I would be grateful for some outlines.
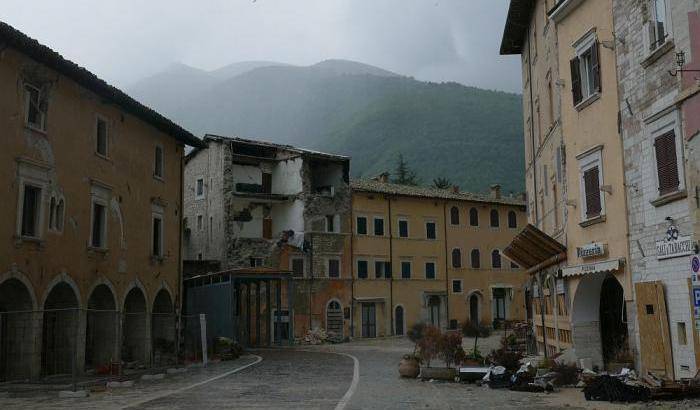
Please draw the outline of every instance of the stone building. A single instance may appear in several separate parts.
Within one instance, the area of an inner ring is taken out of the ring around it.
[[[560,74],[552,83],[561,90],[552,99],[559,107],[559,124],[563,144],[553,169],[561,169],[562,201],[564,212],[562,224],[563,233],[559,236],[537,217],[530,220],[532,224],[517,236],[506,252],[540,279],[532,285],[534,321],[540,351],[549,354],[571,347],[575,355],[585,367],[608,367],[620,362],[626,362],[634,348],[634,338],[629,337],[626,315],[633,307],[630,267],[625,184],[622,161],[622,148],[618,119],[618,98],[616,74],[615,34],[613,28],[612,0],[583,0],[540,1],[511,0],[501,48],[501,54],[521,54],[524,75],[531,79],[524,82],[524,92],[529,105],[525,106],[525,121],[534,121],[531,106],[537,106],[536,96],[549,95],[548,86],[533,74],[551,70]],[[542,152],[537,143],[548,138],[534,127],[527,127],[534,135],[527,135],[528,152]],[[536,204],[540,199],[540,190],[530,183],[527,194]],[[542,180],[549,184],[559,178],[546,176],[542,166]]]
[[[200,146],[199,139],[62,56],[0,21],[0,127],[3,131],[3,147],[0,151],[0,177],[6,190],[0,230],[0,347],[0,381],[104,368],[115,362],[162,363],[163,356],[174,353],[176,319],[180,304],[182,177],[185,145]]]
[[[186,161],[184,190],[185,206],[185,260],[219,261],[222,270],[249,268],[262,268],[293,272],[293,312],[282,312],[284,324],[293,320],[296,337],[302,337],[308,329],[325,328],[342,337],[349,335],[350,280],[350,217],[349,158],[282,145],[236,138],[207,135],[203,138],[207,147],[189,153]]]
[[[644,373],[648,370],[673,379],[693,377],[697,372],[700,355],[697,320],[693,310],[691,275],[691,255],[697,252],[696,245],[698,218],[698,135],[700,127],[700,101],[697,78],[700,73],[676,71],[700,68],[700,2],[691,0],[669,0],[629,1],[615,0],[613,4],[620,114],[624,152],[625,180],[628,201],[630,265],[635,291],[636,304],[628,307],[628,324],[635,325],[632,333],[639,348],[635,355],[638,366]],[[687,64],[678,67],[679,52]]]
[[[469,322],[492,326],[494,322],[525,319],[525,284],[528,278],[519,267],[503,255],[502,251],[524,224],[526,218],[524,201],[516,198],[501,196],[499,186],[494,186],[491,196],[459,192],[458,188],[446,189],[408,186],[389,183],[387,173],[375,180],[352,180],[353,262],[353,337],[368,337],[405,335],[408,328],[418,322],[430,323],[443,329],[456,328],[461,324]]]

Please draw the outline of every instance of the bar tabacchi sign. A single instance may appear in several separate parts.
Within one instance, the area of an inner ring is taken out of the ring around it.
[[[692,236],[689,235],[681,236],[676,226],[670,226],[666,233],[666,237],[662,240],[656,241],[657,259],[661,260],[683,256],[690,255],[695,252],[695,242]]]

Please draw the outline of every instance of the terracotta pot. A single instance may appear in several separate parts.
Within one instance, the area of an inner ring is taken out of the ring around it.
[[[414,359],[408,359],[402,358],[399,365],[399,373],[401,377],[411,378],[415,378],[419,375],[420,367],[418,361]]]

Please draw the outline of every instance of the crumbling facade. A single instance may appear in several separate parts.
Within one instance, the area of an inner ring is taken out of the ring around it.
[[[5,140],[0,155],[0,179],[6,188],[0,232],[0,329],[0,380],[24,379],[91,369],[99,371],[124,361],[147,365],[175,352],[175,328],[180,299],[182,168],[185,145],[199,146],[199,139],[58,54],[7,25],[0,22],[0,126]]]
[[[350,217],[349,158],[310,151],[287,146],[256,141],[207,135],[204,140],[208,148],[194,151],[188,156],[185,174],[185,258],[192,260],[220,260],[222,269],[233,269],[263,267],[293,272],[294,281],[293,293],[294,310],[283,312],[283,316],[293,315],[296,337],[302,337],[308,330],[321,328],[332,331],[341,338],[349,335],[350,273]]]

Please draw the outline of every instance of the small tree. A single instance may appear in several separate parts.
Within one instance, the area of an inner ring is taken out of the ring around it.
[[[447,189],[451,187],[452,185],[449,179],[443,177],[439,177],[435,179],[433,179],[433,185],[435,188],[442,189]]]
[[[414,349],[413,353],[415,354],[417,349],[419,345],[420,340],[423,338],[423,334],[426,326],[423,322],[416,322],[409,330],[408,328],[407,336],[414,344]]]
[[[428,367],[430,367],[431,360],[435,358],[438,354],[441,343],[441,331],[436,327],[428,324],[423,331],[423,335],[418,344],[420,348],[421,359],[425,362]]]
[[[405,185],[417,186],[420,183],[415,172],[409,166],[400,152],[397,159],[395,174],[395,178],[391,181],[394,183]]]
[[[464,358],[465,354],[461,344],[462,344],[462,335],[458,332],[447,332],[441,336],[439,347],[439,356],[445,363],[448,368],[453,364],[457,362],[461,362]]]

